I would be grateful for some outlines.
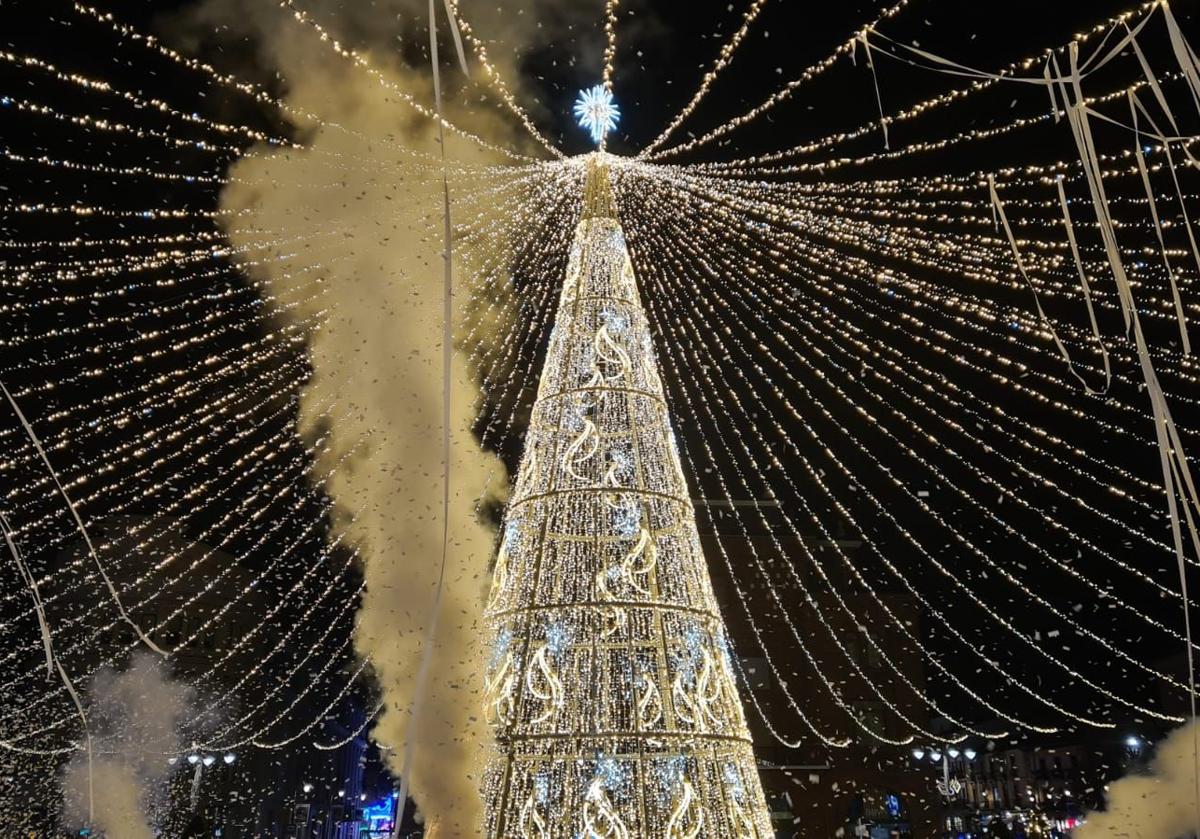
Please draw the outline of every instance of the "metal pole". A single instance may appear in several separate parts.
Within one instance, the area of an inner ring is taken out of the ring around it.
[[[201,779],[204,766],[203,760],[197,760],[193,776],[190,799],[190,806],[192,811],[195,811],[198,801]]]

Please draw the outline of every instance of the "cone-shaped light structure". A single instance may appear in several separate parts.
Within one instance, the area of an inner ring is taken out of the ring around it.
[[[484,781],[487,836],[529,839],[696,839],[701,836],[764,839],[773,836],[732,671],[728,643],[708,576],[643,308],[614,204],[605,155],[597,153],[589,161],[583,216],[576,233],[486,609],[495,640],[485,678],[485,712],[496,739]]]

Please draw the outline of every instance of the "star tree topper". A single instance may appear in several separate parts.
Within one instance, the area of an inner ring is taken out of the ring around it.
[[[588,130],[594,142],[601,143],[608,132],[616,129],[620,116],[620,111],[614,100],[612,92],[602,85],[596,85],[580,92],[574,106],[574,113],[580,126]]]

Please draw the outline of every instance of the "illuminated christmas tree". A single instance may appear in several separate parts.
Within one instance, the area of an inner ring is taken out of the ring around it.
[[[630,257],[615,212],[605,155],[589,160],[583,214],[576,233],[486,609],[495,639],[485,678],[485,710],[496,744],[484,781],[488,837],[633,839],[637,837],[765,839],[773,835],[734,678],[728,640],[711,587]]]

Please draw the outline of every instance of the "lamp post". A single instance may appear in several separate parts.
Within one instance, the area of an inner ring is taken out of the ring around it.
[[[198,750],[198,744],[192,743],[192,749],[186,756],[187,763],[194,767],[190,795],[190,808],[193,812],[198,805],[199,792],[204,770],[214,765],[218,759],[216,755],[208,753],[203,753]],[[232,752],[227,752],[220,758],[225,765],[232,765],[236,760],[236,754]],[[177,762],[178,757],[172,757],[167,761],[173,765]]]
[[[962,806],[968,814],[972,807],[977,811],[974,818],[979,819],[978,810],[981,804],[980,780],[975,777],[976,769],[974,762],[978,756],[977,750],[969,746],[960,748],[953,745],[946,745],[944,751],[937,746],[918,746],[910,749],[914,762],[919,765],[927,758],[936,768],[940,763],[941,777],[936,779],[935,786],[949,812],[953,814],[958,806],[952,803],[961,796]],[[964,760],[963,766],[951,773],[951,761]],[[961,823],[952,829],[949,816],[944,827],[948,830],[961,832]],[[955,822],[961,822],[961,818],[955,815]]]
[[[968,748],[964,753],[954,747],[950,747],[944,753],[936,747],[925,748],[915,747],[911,752],[915,761],[921,762],[927,755],[932,764],[941,764],[942,777],[936,784],[939,793],[948,800],[957,796],[962,790],[962,782],[957,778],[950,778],[950,760],[965,755],[968,761],[973,760],[976,754],[974,750]]]

